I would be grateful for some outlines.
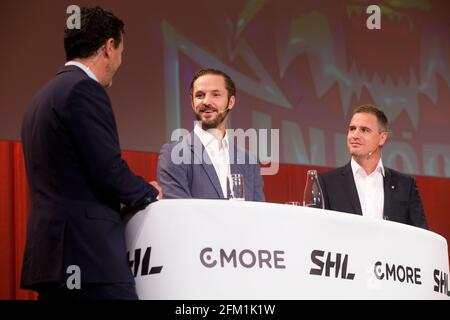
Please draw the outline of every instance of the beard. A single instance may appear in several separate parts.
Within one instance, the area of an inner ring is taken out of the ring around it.
[[[196,120],[201,122],[203,130],[215,129],[216,128],[224,122],[228,114],[229,110],[227,107],[226,111],[220,112],[218,111],[214,107],[214,111],[217,111],[217,115],[218,116],[212,119],[204,120],[202,118],[201,112],[195,112],[195,114]],[[229,104],[229,100],[228,98],[227,105],[228,106]],[[204,108],[203,111],[208,109],[209,108]]]
[[[226,117],[228,113],[228,109],[227,111],[219,113],[218,114],[216,118],[207,120],[202,120],[201,114],[199,113],[195,113],[196,120],[201,122],[203,130],[215,129],[216,128],[221,124],[223,123],[226,118]]]

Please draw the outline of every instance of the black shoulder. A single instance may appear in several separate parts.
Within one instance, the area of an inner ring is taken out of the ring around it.
[[[342,167],[341,167],[324,172],[319,173],[319,176],[324,179],[331,179],[335,177],[339,176],[345,173],[346,170],[346,166]]]
[[[391,177],[396,179],[398,180],[407,181],[411,181],[415,180],[414,176],[400,172],[396,170],[389,168],[385,167],[385,173],[391,175]]]

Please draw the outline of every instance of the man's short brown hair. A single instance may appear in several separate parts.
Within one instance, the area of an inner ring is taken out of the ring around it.
[[[369,113],[375,115],[378,121],[379,127],[380,127],[382,131],[388,131],[388,121],[387,117],[383,111],[379,108],[376,106],[369,104],[365,104],[355,108],[353,111],[352,117],[357,113]]]
[[[228,96],[228,101],[231,97],[236,95],[236,88],[234,83],[230,76],[229,76],[224,72],[223,71],[211,68],[207,68],[209,69],[202,69],[198,71],[197,71],[192,80],[190,86],[190,92],[191,100],[193,97],[193,89],[194,83],[199,77],[210,74],[214,75],[218,75],[223,77],[225,82],[225,86],[227,90]]]

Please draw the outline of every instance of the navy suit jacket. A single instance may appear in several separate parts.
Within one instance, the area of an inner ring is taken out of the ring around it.
[[[157,170],[158,182],[163,190],[164,197],[168,199],[173,198],[192,198],[215,199],[225,199],[218,177],[214,168],[202,143],[195,133],[192,132],[188,135],[184,136],[182,140],[178,142],[163,145],[160,151]],[[231,174],[238,173],[244,175],[244,186],[245,200],[250,201],[265,201],[263,190],[263,181],[260,172],[260,168],[257,160],[246,151],[234,144],[230,143],[230,158],[231,162],[230,167]],[[172,161],[171,156],[173,150],[175,155],[185,159],[184,163],[177,164]]]
[[[101,85],[87,76],[84,71],[75,66],[65,66],[34,96],[25,114],[22,126],[22,141],[31,199],[31,209],[29,217],[21,280],[22,288],[38,289],[40,285],[51,283],[62,283],[68,276],[67,267],[74,264],[81,269],[81,283],[135,283],[128,265],[121,212],[121,203],[136,209],[142,208],[156,199],[157,191],[142,178],[134,175],[121,156],[115,119],[108,95]]]
[[[384,186],[384,210],[383,214],[386,219],[397,222],[428,229],[427,223],[422,204],[414,178],[394,170],[385,167]],[[338,211],[362,215],[362,211],[350,162],[348,164],[335,170],[319,174],[319,181],[324,195],[325,209]]]

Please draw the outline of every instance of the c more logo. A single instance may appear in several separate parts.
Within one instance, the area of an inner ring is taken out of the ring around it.
[[[379,280],[384,280],[388,281],[391,279],[394,281],[410,283],[418,285],[422,285],[421,278],[421,268],[415,268],[408,266],[399,265],[384,263],[377,261],[374,266],[374,273],[375,277]]]
[[[235,249],[227,250],[224,249],[214,250],[210,247],[206,247],[200,251],[200,261],[203,266],[209,268],[219,267],[223,268],[230,264],[234,268],[242,267],[245,268],[267,268],[284,269],[287,267],[282,264],[284,261],[284,251],[278,250],[271,251],[269,250],[259,250],[255,251],[248,249],[239,250]]]

